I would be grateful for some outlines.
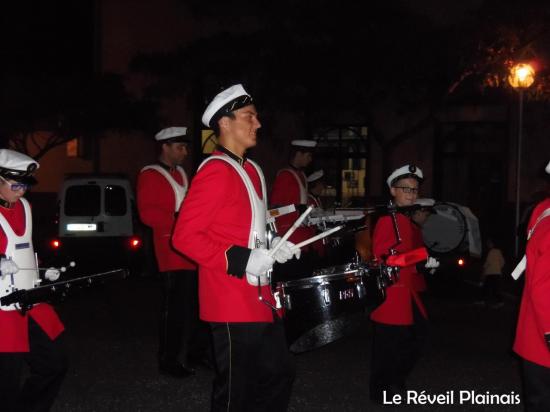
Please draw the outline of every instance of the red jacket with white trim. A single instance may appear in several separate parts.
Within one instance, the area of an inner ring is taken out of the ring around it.
[[[201,319],[210,322],[273,322],[273,311],[258,299],[258,288],[247,283],[246,276],[240,278],[227,274],[228,266],[226,252],[233,246],[248,247],[252,213],[249,197],[246,187],[238,173],[233,167],[222,160],[211,160],[202,167],[194,178],[187,196],[180,211],[173,235],[173,243],[175,248],[198,263],[199,269],[199,299]],[[249,176],[259,196],[261,197],[261,186],[260,179],[254,167],[246,160],[243,165],[244,169]],[[261,286],[263,298],[273,303],[270,286]],[[212,154],[219,155],[223,153],[216,151]]]
[[[550,350],[547,345],[544,335],[550,333],[550,217],[546,217],[539,222],[531,237],[527,242],[526,253],[527,262],[525,276],[525,281],[518,321],[515,340],[513,348],[518,355],[531,362],[550,368]],[[546,199],[534,208],[528,226],[528,231],[533,227],[537,219],[545,209],[550,208],[550,199]]]
[[[171,240],[171,236],[175,220],[175,195],[172,187],[165,177],[158,172],[152,169],[148,169],[141,172],[138,177],[137,186],[137,203],[139,215],[143,223],[152,228],[153,232],[154,246],[158,267],[160,272],[179,270],[196,270],[196,264],[192,261],[179,253],[172,247]],[[179,185],[184,183],[179,172],[175,169],[169,172]]]
[[[371,319],[376,322],[393,325],[410,325],[414,323],[413,314],[413,302],[415,303],[423,316],[427,319],[427,314],[418,292],[418,286],[423,275],[418,273],[415,265],[401,268],[399,272],[399,280],[393,285],[386,289],[387,296],[385,301],[371,313]],[[373,253],[376,259],[381,261],[382,257],[389,254],[389,250],[396,242],[396,238],[391,217],[383,216],[378,221],[375,227],[373,237]],[[423,246],[422,240],[419,228],[405,215],[397,213],[397,222],[402,243],[394,248],[401,254]]]
[[[28,322],[30,316],[37,323],[50,339],[54,340],[64,330],[64,326],[52,306],[45,303],[41,303],[36,305],[24,314],[16,310],[5,311],[0,309],[0,352],[29,352]],[[0,211],[4,216],[17,235],[22,235],[25,231],[25,212],[21,201],[19,201],[10,209],[0,207]],[[7,238],[4,232],[0,228],[0,249],[1,253],[5,252],[7,245]]]

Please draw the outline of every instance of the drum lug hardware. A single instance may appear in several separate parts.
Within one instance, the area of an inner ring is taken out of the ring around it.
[[[276,291],[273,295],[275,301],[275,305],[276,309],[281,309],[282,307],[280,293],[279,291]]]
[[[356,285],[357,291],[357,295],[360,300],[366,296],[366,292],[365,287],[362,281]]]
[[[283,300],[284,298],[284,305],[285,309],[290,310],[292,310],[291,297],[290,295],[284,295]]]
[[[326,305],[331,305],[330,292],[328,288],[324,288],[326,289],[323,289],[323,298]]]

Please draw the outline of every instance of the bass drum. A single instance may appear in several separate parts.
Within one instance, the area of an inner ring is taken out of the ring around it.
[[[442,203],[434,204],[432,214],[429,216],[422,227],[422,234],[425,245],[432,252],[438,254],[443,254],[452,252],[466,248],[467,221],[465,217],[458,207],[450,203]]]

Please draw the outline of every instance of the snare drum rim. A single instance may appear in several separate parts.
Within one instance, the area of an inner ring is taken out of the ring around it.
[[[360,269],[351,269],[344,272],[339,273],[335,273],[327,275],[320,275],[281,282],[277,282],[277,288],[283,288],[285,289],[290,288],[297,289],[315,287],[342,278],[357,278],[358,281],[362,278],[362,274]]]

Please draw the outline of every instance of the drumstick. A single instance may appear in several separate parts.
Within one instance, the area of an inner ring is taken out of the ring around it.
[[[275,247],[269,250],[269,256],[273,256],[292,234],[301,224],[313,209],[313,207],[309,206],[302,215],[301,214],[298,218],[285,234]]]
[[[308,239],[301,242],[293,246],[293,248],[301,248],[316,241],[326,237],[340,230],[345,226],[341,225],[325,231]]]

